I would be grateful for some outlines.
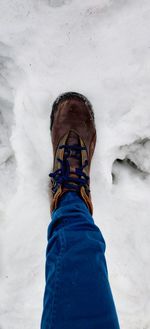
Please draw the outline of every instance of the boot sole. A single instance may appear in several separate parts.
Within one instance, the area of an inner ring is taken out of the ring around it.
[[[75,92],[67,92],[65,93],[64,93],[58,96],[54,102],[52,106],[52,109],[50,117],[50,130],[52,130],[52,128],[54,120],[55,113],[57,112],[58,106],[60,102],[65,100],[72,99],[76,98],[83,101],[88,107],[92,117],[94,123],[94,114],[92,106],[89,100],[83,95],[79,93]]]

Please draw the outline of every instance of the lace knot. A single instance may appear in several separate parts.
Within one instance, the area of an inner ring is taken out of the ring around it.
[[[64,155],[63,159],[57,158],[57,160],[60,164],[61,167],[54,172],[49,174],[49,175],[52,179],[53,186],[52,189],[53,193],[55,193],[60,185],[68,189],[70,189],[76,191],[80,191],[81,186],[85,187],[87,193],[89,193],[90,192],[89,187],[89,176],[83,171],[86,166],[88,166],[88,160],[85,160],[85,161],[83,165],[79,165],[74,171],[70,170],[70,164],[68,158],[72,158],[72,157],[78,160],[80,160],[81,152],[86,149],[86,147],[82,147],[76,144],[72,144],[74,145],[61,145],[60,144],[59,149],[64,149]]]

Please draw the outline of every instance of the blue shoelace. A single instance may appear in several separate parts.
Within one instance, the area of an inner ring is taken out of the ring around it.
[[[62,161],[59,157],[57,160],[61,164],[61,168],[56,170],[55,172],[49,174],[49,177],[51,177],[54,184],[52,185],[54,185],[52,189],[53,193],[55,193],[60,185],[66,188],[71,189],[75,191],[79,191],[81,186],[85,187],[87,193],[91,192],[90,191],[88,187],[89,185],[89,176],[86,175],[83,171],[83,170],[88,164],[88,160],[85,160],[84,164],[75,169],[75,171],[70,171],[70,165],[68,159],[68,158],[73,157],[79,160],[80,160],[81,151],[86,149],[86,147],[82,147],[78,145],[74,144],[75,145],[63,145],[59,146],[59,149],[64,149],[64,157]],[[78,176],[76,177],[70,177],[71,174],[75,174]]]

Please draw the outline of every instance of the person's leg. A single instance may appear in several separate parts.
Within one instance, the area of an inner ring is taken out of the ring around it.
[[[96,142],[96,131],[94,119],[94,115],[91,104],[83,95],[72,92],[63,94],[54,102],[51,114],[51,124],[50,126],[54,158],[53,171],[50,175],[51,179],[51,190],[52,194],[51,203],[52,221],[48,230],[48,242],[46,264],[46,283],[43,314],[41,324],[41,329],[119,329],[118,321],[108,279],[106,263],[104,254],[105,250],[105,243],[100,231],[95,225],[92,216],[93,209],[90,190],[90,168]]]
[[[105,250],[105,242],[99,228],[95,225],[92,217],[86,205],[79,195],[75,192],[67,192],[61,198],[58,204],[57,209],[52,212],[52,221],[49,226],[48,231],[48,241],[46,263],[46,283],[43,312],[41,324],[41,329],[119,329],[119,325],[111,291],[109,283],[106,262],[104,254]]]

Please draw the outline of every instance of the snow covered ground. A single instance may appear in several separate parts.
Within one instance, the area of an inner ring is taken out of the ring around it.
[[[48,174],[52,164],[52,152],[49,133],[49,116],[52,103],[60,93],[72,90],[85,94],[92,102],[95,112],[98,140],[91,174],[95,221],[101,229],[107,243],[107,258],[111,283],[122,329],[150,329],[150,156],[150,0],[25,0],[0,0],[0,7],[0,292],[0,329],[38,329],[41,315],[44,284],[44,259],[46,243],[46,231],[49,220]]]

